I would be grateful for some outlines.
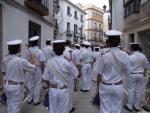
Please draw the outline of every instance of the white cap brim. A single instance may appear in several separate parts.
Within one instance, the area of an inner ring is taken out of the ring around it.
[[[83,44],[86,45],[90,46],[92,44],[90,42],[86,41],[84,41]]]
[[[17,39],[17,40],[8,41],[6,44],[9,45],[17,45],[22,43],[22,40]]]
[[[39,36],[35,36],[33,37],[32,37],[28,40],[31,41],[35,41],[39,39]]]
[[[65,43],[67,41],[63,40],[56,40],[51,42],[54,44],[59,43]]]
[[[106,36],[118,36],[122,35],[122,32],[114,30],[107,30],[109,31],[105,32]]]

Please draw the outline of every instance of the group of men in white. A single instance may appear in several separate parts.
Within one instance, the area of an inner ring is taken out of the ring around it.
[[[38,47],[39,41],[39,36],[34,36],[29,39],[29,46],[26,51],[25,55],[22,57],[19,56],[21,49],[22,40],[15,40],[7,42],[9,54],[3,59],[1,66],[1,71],[3,75],[3,82],[4,92],[6,93],[7,101],[7,109],[8,113],[21,113],[21,108],[24,97],[24,85],[28,86],[29,92],[27,98],[29,104],[39,105],[41,102],[40,97],[41,89],[41,85],[43,88],[48,90],[49,98],[49,113],[68,113],[74,111],[73,98],[73,90],[77,91],[78,87],[79,78],[82,77],[83,81],[82,87],[80,91],[87,93],[90,91],[92,84],[92,79],[97,82],[97,90],[99,90],[100,102],[100,113],[121,113],[122,108],[123,104],[124,94],[124,81],[126,81],[128,93],[129,93],[127,103],[124,107],[130,112],[134,111],[140,111],[142,104],[143,95],[144,89],[144,76],[146,72],[149,67],[149,63],[145,55],[140,52],[141,49],[139,43],[132,43],[131,48],[132,54],[130,55],[126,52],[119,49],[120,40],[121,32],[113,30],[110,30],[105,33],[108,38],[108,48],[104,50],[99,51],[99,47],[95,48],[93,53],[92,51],[90,42],[86,41],[82,42],[82,46],[78,44],[74,44],[74,48],[71,48],[71,42],[68,40],[58,40],[52,41],[52,46],[50,40],[45,41],[47,46],[41,49]]]

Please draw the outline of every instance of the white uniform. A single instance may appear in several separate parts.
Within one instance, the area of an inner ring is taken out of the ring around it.
[[[99,87],[100,97],[100,113],[119,113],[121,112],[123,97],[124,97],[123,93],[124,91],[123,86],[124,85],[120,82],[123,81],[123,77],[122,73],[125,73],[127,76],[130,72],[130,63],[128,54],[122,51],[118,48],[114,47],[115,48],[110,48],[110,52],[108,52],[100,57],[99,58],[97,62],[94,71],[95,69],[95,72],[101,75],[102,75],[102,82]],[[111,53],[113,53],[117,61],[119,62],[120,66],[120,72],[116,69],[113,62],[112,61],[113,58]]]
[[[37,71],[28,73],[28,85],[30,92],[28,96],[28,100],[31,101],[33,98],[33,100],[35,104],[39,102],[40,100],[40,92],[41,88],[42,76],[42,71],[40,66],[40,62],[43,61],[45,61],[45,57],[43,52],[36,46],[37,47],[30,47],[28,51],[26,53],[26,60],[27,58],[30,62],[31,60],[31,54],[34,54],[35,56],[35,60],[36,70]]]
[[[96,62],[101,54],[101,52],[97,51],[99,52],[93,52],[93,58],[95,59],[95,63],[93,65],[93,69],[95,66]],[[92,77],[93,75],[92,79],[95,81],[97,81],[97,75],[93,70],[92,68]]]
[[[72,58],[73,56],[72,60],[75,65],[78,65],[82,63],[80,62],[82,57],[80,49],[75,49],[72,54]]]
[[[52,84],[58,85],[56,86],[59,88],[50,88],[49,91],[49,101],[50,113],[69,113],[69,101],[70,93],[69,89],[70,81],[71,76],[76,76],[76,69],[72,62],[70,62],[62,56],[58,56],[56,55],[49,61],[44,71],[43,78],[43,79],[48,81]],[[64,86],[65,84],[67,87],[68,88],[61,89],[60,87]]]
[[[42,49],[44,53],[46,61],[47,64],[48,60],[50,60],[55,54],[52,47],[49,45],[48,45]]]
[[[77,74],[74,76],[75,75],[71,76],[70,74],[70,78],[68,79],[70,79],[69,86],[69,112],[73,107],[73,91],[74,83],[74,79],[78,76],[78,72],[74,64],[75,70],[74,68],[75,72],[73,72]],[[68,48],[66,45],[65,50],[63,54],[63,56],[65,56],[68,60],[69,58],[72,63],[73,59],[73,51],[69,46]]]
[[[144,78],[145,78],[144,75],[144,69],[148,69],[149,65],[149,63],[147,59],[144,54],[141,53],[137,51],[135,53],[134,51],[132,55],[130,55],[130,58],[132,71],[128,78],[128,84],[129,82],[128,86],[129,96],[128,100],[127,105],[129,109],[133,110],[133,107],[137,108],[135,109],[140,109],[142,103],[140,102],[142,102],[142,98],[144,90],[143,91],[144,86],[143,86],[145,81]]]
[[[21,58],[16,55],[10,55],[8,56],[3,60],[1,69],[3,73],[5,73],[3,80],[4,80],[4,92],[6,93],[7,99],[7,107],[8,113],[20,113],[22,103],[24,96],[24,85],[23,85],[25,81],[25,71],[32,71],[32,73],[35,69],[35,66],[31,64],[26,60]],[[13,84],[10,82],[16,83],[12,85]]]
[[[91,68],[91,64],[93,61],[93,56],[92,52],[89,48],[85,48],[82,52],[82,58],[81,59],[83,64],[82,69],[83,84],[83,88],[81,89],[86,90],[90,90],[92,82],[91,72],[92,66]]]

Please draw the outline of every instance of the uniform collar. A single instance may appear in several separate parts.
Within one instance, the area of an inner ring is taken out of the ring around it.
[[[111,51],[120,50],[118,47],[111,47],[109,50]]]
[[[140,52],[139,51],[135,51],[131,54],[135,54]]]

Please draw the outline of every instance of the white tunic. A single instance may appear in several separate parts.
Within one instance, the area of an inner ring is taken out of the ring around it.
[[[92,51],[88,48],[85,48],[82,52],[82,58],[81,58],[83,63],[91,63],[93,60],[93,55]]]
[[[82,55],[81,56],[81,51],[79,49],[75,49],[72,54],[73,57],[72,60],[75,65],[78,65],[82,63],[80,63],[81,59]]]
[[[45,61],[45,57],[43,51],[41,51],[37,46],[35,47],[30,47],[29,50],[27,50],[25,58],[30,61],[31,61],[31,54],[34,54],[36,56],[35,63],[36,61],[36,66],[40,66],[40,62],[43,61]]]
[[[76,69],[72,62],[67,61],[63,56],[57,56],[53,57],[49,62],[48,60],[48,63],[45,68],[44,72],[43,77],[44,80],[48,80],[50,83],[58,85],[58,86],[67,85],[69,84],[70,78],[72,76],[77,76],[77,72],[76,74],[77,71],[75,71]],[[68,84],[64,84],[64,82],[59,79],[59,78],[55,76],[55,73],[51,73],[53,72],[49,69],[49,64],[50,66],[52,62],[53,64],[55,69],[57,69],[57,72],[64,77],[67,82],[66,83]]]
[[[35,66],[31,64],[26,60],[19,57],[15,55],[10,55],[6,57],[3,61],[1,65],[2,65],[1,67],[1,71],[5,73],[6,73],[4,77],[4,80],[18,82],[25,82],[25,71],[34,71],[35,67]]]
[[[143,72],[144,72],[144,69],[148,69],[149,65],[149,63],[147,59],[144,54],[141,53],[137,51],[135,52],[131,55],[130,54],[130,59],[131,63],[132,73]]]
[[[108,52],[105,54],[101,56],[103,57],[99,57],[99,58],[97,62],[94,70],[101,75],[103,75],[102,78],[103,81],[107,83],[115,83],[121,80],[123,80],[123,75],[121,75],[117,72],[115,68],[111,62],[109,58],[108,60],[106,56],[110,53]],[[116,57],[119,62],[123,65],[122,68],[122,73],[126,73],[124,74],[128,75],[130,74],[130,62],[128,54],[126,52],[122,51],[118,48],[110,48],[110,52],[112,52]]]
[[[51,46],[47,46],[42,49],[44,53],[46,60],[46,62],[52,58],[55,54],[52,47]]]

